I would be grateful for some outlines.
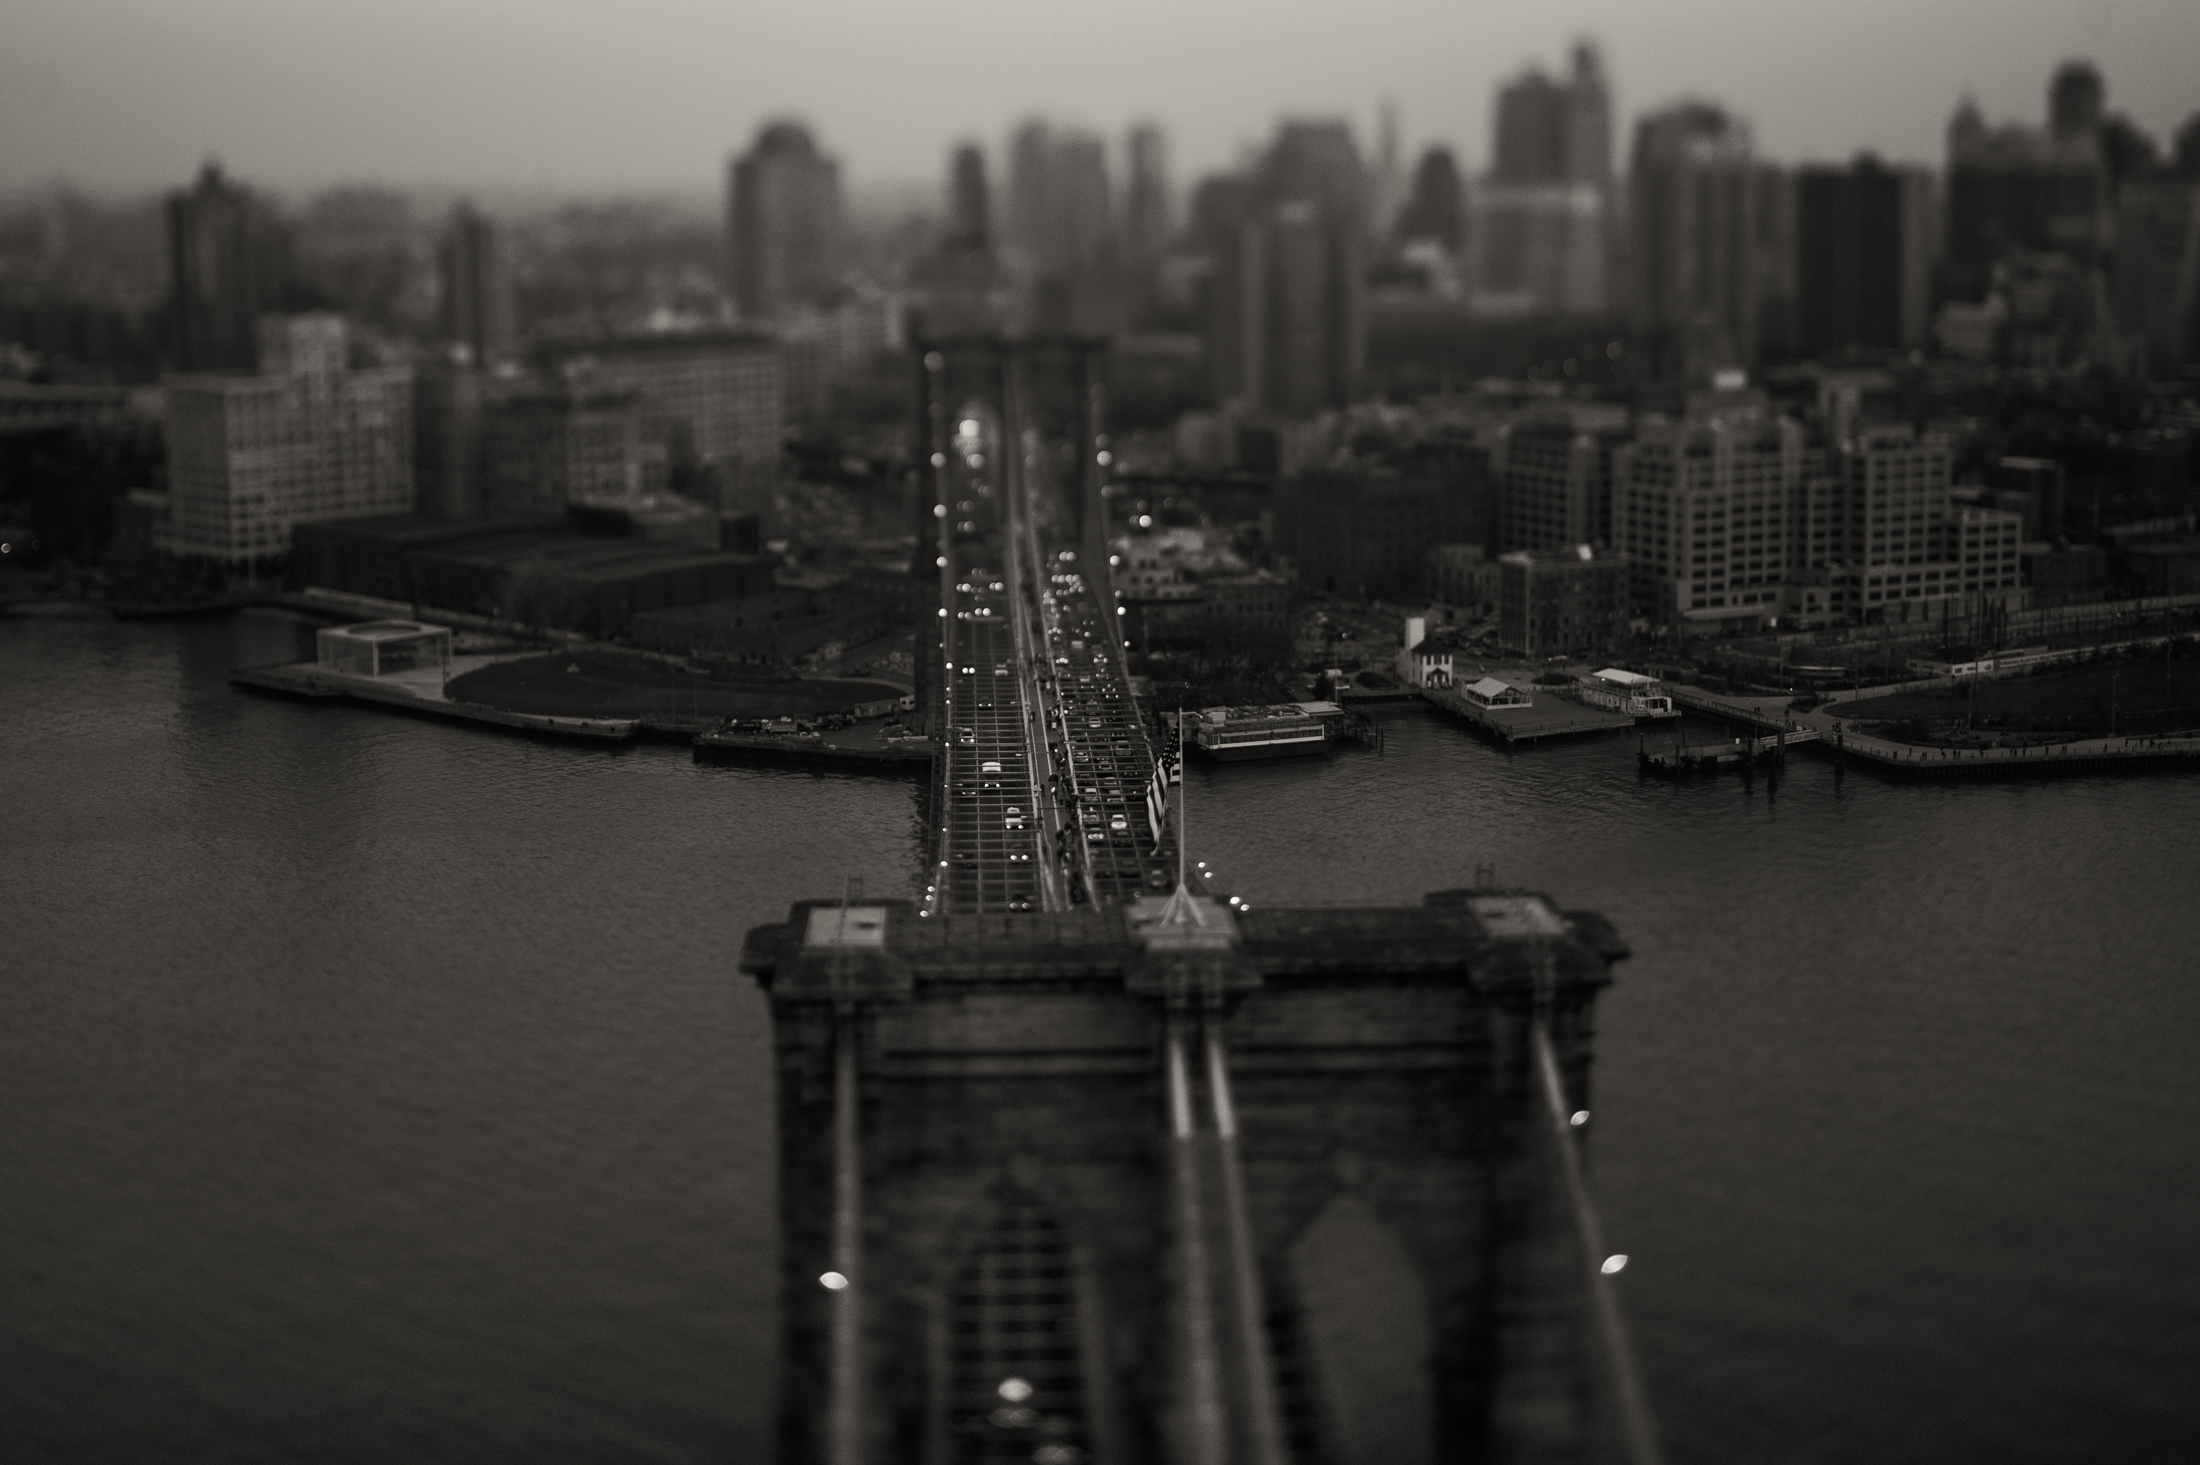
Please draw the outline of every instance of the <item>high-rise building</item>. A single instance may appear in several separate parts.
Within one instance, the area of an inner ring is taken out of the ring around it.
[[[1583,41],[1574,48],[1571,75],[1560,81],[1533,67],[1500,90],[1496,107],[1494,155],[1490,180],[1501,183],[1609,182],[1611,175],[1609,95],[1598,53],[1592,44]]]
[[[1889,168],[1867,154],[1846,168],[1806,167],[1797,176],[1794,262],[1797,348],[1808,357],[1858,348],[1890,350],[1919,347],[1928,339],[1933,227],[1930,178],[1920,169]]]
[[[829,295],[839,284],[842,261],[842,210],[837,162],[820,152],[806,127],[789,120],[763,126],[750,150],[730,165],[728,191],[729,277],[736,303],[746,319],[768,320]]]
[[[1011,144],[1008,219],[1009,239],[1021,250],[1031,267],[1041,274],[1068,275],[1092,267],[1113,254],[1111,199],[1104,143],[1099,137],[1079,131],[1055,129],[1036,117],[1018,128]]]
[[[1465,240],[1464,194],[1460,174],[1450,150],[1438,144],[1426,149],[1415,172],[1412,189],[1396,230],[1401,240],[1435,240],[1448,251],[1457,252]]]
[[[947,225],[942,242],[945,252],[957,254],[987,254],[993,249],[994,239],[991,202],[983,151],[976,143],[967,142],[957,146],[951,159],[947,193]]]
[[[208,160],[193,188],[169,195],[165,215],[172,339],[176,368],[186,372],[249,372],[255,368],[260,314],[277,308],[288,286],[290,261],[287,234],[271,211],[248,190],[226,180],[218,163]]]
[[[422,514],[443,518],[468,518],[482,513],[484,464],[483,417],[493,378],[474,363],[470,355],[454,346],[427,354],[415,367],[413,398],[415,509]]]
[[[1611,170],[1609,95],[1598,52],[1585,41],[1574,48],[1571,74],[1556,80],[1534,67],[1500,89],[1495,110],[1493,160],[1489,175],[1468,194],[1466,278],[1470,300],[1485,314],[1594,314],[1607,309]]]
[[[467,203],[455,208],[440,244],[440,325],[444,339],[464,348],[473,364],[486,367],[510,355],[514,336],[511,278],[498,227]]]
[[[292,527],[301,523],[409,511],[413,505],[410,370],[404,367],[351,370],[345,322],[334,314],[261,317],[257,375],[186,374],[168,377],[163,385],[170,507],[162,545],[173,554],[241,566],[288,554]]]
[[[2200,112],[2196,112],[2187,118],[2174,135],[2169,162],[2172,170],[2177,176],[2190,180],[2200,181]]]
[[[1129,172],[1124,210],[1124,249],[1128,258],[1146,263],[1160,258],[1168,246],[1173,225],[1167,167],[1166,138],[1158,124],[1143,121],[1130,128],[1127,145]]]
[[[1483,181],[1467,190],[1463,273],[1472,307],[1483,315],[1595,315],[1608,308],[1607,271],[1609,248],[1605,189],[1584,182],[1502,183]]]
[[[2099,254],[2105,233],[2106,182],[2096,137],[2089,130],[2046,134],[2020,124],[1989,128],[1968,98],[1951,118],[1947,133],[1947,160],[1944,293],[1955,300],[1974,301],[1985,298],[1996,267],[2016,251],[2052,251],[2088,264]],[[2075,100],[2068,108],[2073,119],[2085,113]]]
[[[2098,70],[2090,61],[2070,60],[2059,65],[2049,83],[2049,131],[2057,139],[2085,139],[2097,134],[2103,122],[2105,86]]]
[[[1394,99],[1384,98],[1378,116],[1377,155],[1369,182],[1369,220],[1372,234],[1379,239],[1388,239],[1395,233],[1408,196],[1408,183],[1401,151],[1401,133],[1399,112]]]
[[[2111,294],[2119,327],[2133,340],[2143,342],[2150,367],[2169,373],[2200,359],[2200,179],[2168,176],[2127,180],[2119,193],[2115,214],[2115,250],[2110,276]]]
[[[1752,623],[1777,614],[1791,563],[1794,508],[1807,465],[1805,439],[1798,423],[1739,410],[1676,421],[1646,421],[1633,441],[1615,451],[1612,467],[1612,545],[1632,557],[1636,604],[1657,623],[1709,630],[1735,622]]]
[[[1700,378],[1719,368],[1751,364],[1756,359],[1761,282],[1758,264],[1758,178],[1747,128],[1716,105],[1689,100],[1649,114],[1638,122],[1630,180],[1629,236],[1630,304],[1635,326],[1645,339],[1653,373],[1670,378]]]
[[[1365,365],[1366,329],[1364,250],[1367,186],[1350,133],[1344,122],[1287,121],[1262,166],[1249,178],[1203,190],[1199,213],[1216,266],[1209,302],[1209,363],[1218,399],[1299,414],[1354,401]]]
[[[2018,596],[2024,513],[2016,508],[1956,504],[1951,493],[1953,455],[1946,439],[1900,426],[1858,425],[1836,442],[1815,439],[1795,420],[1769,415],[1760,401],[1755,407],[1694,404],[1683,420],[1651,419],[1613,460],[1614,544],[1634,555],[1637,606],[1659,622],[1686,631],[1753,628],[1780,616],[1867,622],[1916,620],[1950,599],[2009,601]]]
[[[2013,597],[2019,588],[2024,515],[2016,510],[1958,507],[1950,497],[1953,457],[1949,443],[1938,435],[1885,425],[1858,432],[1834,452],[1836,535],[1832,538],[1831,561],[1842,569],[1849,617],[1866,622],[1915,619],[1933,603],[1960,598]]]
[[[1491,468],[1498,481],[1503,545],[1506,550],[1537,549],[1576,544],[1611,543],[1611,463],[1614,450],[1626,441],[1620,411],[1616,409],[1602,422],[1576,420],[1575,414],[1541,414],[1499,428]]]

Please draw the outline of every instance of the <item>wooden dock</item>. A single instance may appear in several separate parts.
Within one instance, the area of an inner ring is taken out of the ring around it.
[[[1773,735],[1693,744],[1677,743],[1669,747],[1653,749],[1645,745],[1638,756],[1644,770],[1669,775],[1719,771],[1730,767],[1747,771],[1761,764],[1783,764],[1788,747],[1820,740],[1816,729],[1784,730]]]
[[[854,744],[837,741],[829,734],[811,736],[735,733],[714,730],[703,732],[692,739],[698,759],[829,768],[847,772],[872,772],[888,774],[926,774],[932,768],[937,746],[931,738],[915,738]]]

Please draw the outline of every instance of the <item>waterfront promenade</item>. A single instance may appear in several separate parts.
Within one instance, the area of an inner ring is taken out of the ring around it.
[[[237,670],[230,675],[232,685],[305,697],[343,697],[419,713],[543,735],[612,742],[629,741],[642,730],[641,718],[581,716],[510,711],[450,696],[451,680],[514,657],[507,655],[452,655],[448,669],[430,666],[372,676],[342,673],[308,662]]]
[[[1927,683],[1908,683],[1850,691],[1810,712],[1789,711],[1792,695],[1728,696],[1677,685],[1671,689],[1676,704],[1692,711],[1765,731],[1804,729],[1816,732],[1819,744],[1840,761],[1854,758],[1902,775],[1934,777],[2055,772],[2170,765],[2200,767],[2200,736],[2100,737],[2050,744],[1951,748],[1911,745],[1859,730],[1838,710],[1844,704],[1929,685],[1946,685],[1947,678]]]

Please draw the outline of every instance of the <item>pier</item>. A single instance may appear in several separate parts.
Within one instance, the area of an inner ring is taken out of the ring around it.
[[[308,698],[346,698],[415,713],[544,736],[619,744],[633,739],[643,730],[640,718],[607,718],[515,712],[450,698],[440,667],[372,676],[338,673],[309,662],[236,670],[228,678],[233,686]],[[451,664],[459,673],[473,668],[468,662],[486,665],[492,658],[452,657]]]
[[[1676,741],[1671,747],[1653,749],[1645,745],[1638,754],[1642,766],[1649,771],[1666,774],[1706,772],[1732,767],[1747,770],[1764,763],[1783,765],[1788,747],[1820,740],[1816,729],[1783,730],[1775,734],[1716,742],[1683,743]]]
[[[1952,747],[1906,744],[1847,726],[1836,701],[1807,713],[1790,712],[1789,697],[1734,697],[1708,693],[1699,688],[1674,687],[1674,700],[1690,710],[1752,729],[1785,731],[1789,743],[1812,742],[1842,765],[1852,760],[1901,777],[1944,778],[2030,776],[2200,767],[2200,731],[2165,736],[2085,738],[2055,743],[2015,743],[1996,746]]]
[[[1541,698],[1530,705],[1493,709],[1481,707],[1452,688],[1424,688],[1419,695],[1426,703],[1511,746],[1553,738],[1606,733],[1633,728],[1636,720],[1629,714],[1604,710],[1551,695],[1545,688],[1530,694]]]

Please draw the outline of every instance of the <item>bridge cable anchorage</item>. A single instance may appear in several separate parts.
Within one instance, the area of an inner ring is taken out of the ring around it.
[[[1538,973],[1537,1004],[1531,1030],[1543,1101],[1574,1220],[1602,1351],[1610,1373],[1628,1465],[1662,1465],[1663,1458],[1613,1279],[1625,1260],[1607,1252],[1600,1221],[1583,1177],[1571,1107],[1566,1100],[1551,1038],[1546,1003],[1550,981],[1549,949],[1546,943]]]
[[[1205,1032],[1210,1104],[1216,1131],[1218,1168],[1221,1174],[1236,1328],[1251,1465],[1286,1465],[1272,1361],[1265,1324],[1265,1307],[1246,1195],[1236,1118],[1222,1038],[1214,1025],[1219,1011],[1209,1008]]]
[[[1207,1248],[1207,1221],[1201,1193],[1195,1122],[1185,1050],[1183,1017],[1172,1014],[1167,1025],[1166,1058],[1172,1132],[1172,1166],[1179,1238],[1185,1386],[1184,1415],[1186,1458],[1192,1465],[1227,1465],[1229,1456]]]

